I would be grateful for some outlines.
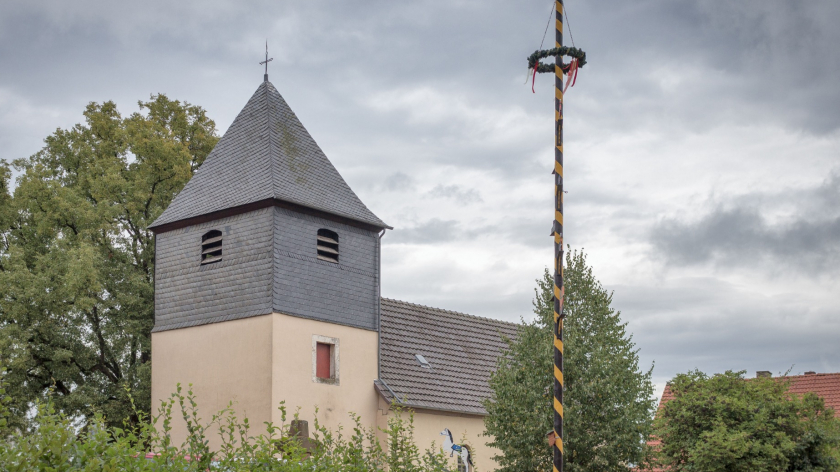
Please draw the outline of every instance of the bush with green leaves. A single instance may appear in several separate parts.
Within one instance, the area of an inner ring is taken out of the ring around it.
[[[811,392],[801,396],[788,393],[789,381],[783,378],[768,378],[744,379],[744,372],[727,372],[710,376],[697,371],[675,376],[669,385],[674,398],[663,405],[657,415],[655,426],[656,434],[661,441],[659,452],[659,464],[672,471],[713,472],[827,472],[839,470],[837,456],[840,443],[840,424],[831,409],[825,407],[824,400]]]
[[[191,391],[183,392],[179,385],[177,392],[161,405],[155,417],[151,418],[134,409],[140,420],[127,424],[124,428],[112,427],[99,415],[79,424],[59,411],[50,401],[35,404],[30,429],[10,431],[0,445],[0,469],[5,472],[148,471],[199,472],[203,471],[358,472],[446,472],[451,470],[448,459],[438,447],[421,453],[414,440],[413,413],[398,410],[390,418],[384,432],[387,439],[384,448],[373,429],[362,426],[359,416],[351,415],[352,428],[348,435],[342,427],[332,431],[319,423],[316,415],[309,449],[293,432],[284,403],[280,405],[281,424],[267,422],[263,432],[255,434],[249,420],[236,418],[232,404],[206,421],[201,418],[195,396]],[[172,425],[176,418],[187,423],[188,436],[182,444],[172,443]],[[209,445],[208,434],[218,434],[222,445],[214,451]],[[5,395],[0,384],[0,419],[5,415]]]

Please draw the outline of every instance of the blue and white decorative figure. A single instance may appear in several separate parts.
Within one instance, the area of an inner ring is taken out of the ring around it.
[[[469,449],[465,446],[454,444],[452,434],[449,429],[445,428],[440,434],[446,438],[444,438],[443,447],[444,451],[449,451],[451,458],[457,451],[465,468],[465,472],[471,472],[473,465]]]

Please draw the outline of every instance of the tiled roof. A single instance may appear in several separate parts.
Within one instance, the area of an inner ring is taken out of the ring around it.
[[[382,298],[380,329],[380,380],[375,383],[377,390],[389,401],[396,397],[405,406],[482,415],[487,413],[480,402],[491,395],[488,380],[496,365],[496,360],[506,346],[501,336],[515,338],[518,324],[484,318],[390,299]],[[430,364],[431,368],[423,368],[415,357],[416,353],[422,355]]]
[[[831,407],[835,412],[835,416],[840,415],[840,373],[827,373],[823,374],[811,374],[796,376],[788,376],[787,378],[791,380],[789,391],[796,394],[803,394],[808,392],[812,392],[824,399],[826,407]]]
[[[151,228],[239,206],[272,199],[288,202],[383,228],[388,226],[365,206],[347,184],[272,84],[266,81],[261,84],[193,177],[158,219],[152,224]]]
[[[826,407],[832,408],[839,417],[840,415],[840,373],[824,373],[820,374],[810,374],[780,377],[776,379],[786,379],[790,381],[789,392],[800,395],[810,392],[814,393],[824,399]],[[674,399],[674,395],[670,389],[670,385],[666,385],[660,401],[659,409],[670,400]]]

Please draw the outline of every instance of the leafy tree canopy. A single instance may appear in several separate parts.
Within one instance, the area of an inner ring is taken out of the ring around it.
[[[655,426],[656,435],[661,439],[659,458],[662,465],[673,471],[714,472],[786,472],[803,471],[824,472],[840,470],[835,456],[840,439],[837,419],[833,419],[833,411],[826,408],[822,399],[811,393],[801,396],[788,394],[789,382],[784,379],[760,378],[745,380],[742,372],[729,371],[709,377],[698,371],[677,375],[670,384],[674,398],[663,405],[657,415]]]
[[[626,471],[629,465],[642,463],[647,457],[645,441],[650,432],[654,403],[651,370],[640,371],[638,353],[618,312],[611,307],[612,297],[598,282],[583,252],[569,251],[566,258],[565,281],[564,363],[565,465],[568,472],[597,471]],[[553,427],[553,323],[552,278],[547,269],[535,288],[534,311],[536,316],[532,322],[524,322],[515,340],[510,340],[506,356],[501,357],[489,383],[495,395],[484,404],[489,414],[486,418],[487,433],[493,436],[491,444],[503,453],[496,458],[503,472],[552,471],[552,451],[546,440],[546,434]]]
[[[123,118],[113,102],[90,103],[84,112],[85,122],[65,130],[59,129],[45,140],[46,146],[34,156],[14,161],[12,166],[0,163],[0,365],[6,365],[6,387],[13,401],[11,419],[20,426],[30,406],[52,388],[54,405],[68,415],[90,418],[97,412],[113,425],[133,416],[125,389],[132,389],[143,411],[148,412],[150,399],[150,333],[153,323],[154,235],[145,228],[162,212],[203,161],[217,141],[215,125],[202,108],[156,95],[147,102],[139,102],[140,111]],[[13,193],[10,181],[12,168],[19,173]]]

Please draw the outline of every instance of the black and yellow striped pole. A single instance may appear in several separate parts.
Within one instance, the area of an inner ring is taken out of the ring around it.
[[[565,316],[563,309],[564,291],[563,262],[564,258],[563,241],[563,125],[564,118],[563,101],[564,86],[563,81],[565,73],[571,74],[587,63],[585,53],[577,48],[563,46],[563,23],[564,9],[563,0],[555,0],[555,49],[535,51],[529,58],[529,68],[534,70],[534,75],[538,72],[553,72],[555,76],[555,141],[554,145],[555,213],[552,233],[554,237],[554,330],[553,351],[554,371],[553,394],[554,421],[553,472],[562,472],[564,468],[563,393],[564,380],[563,351],[563,320]],[[555,65],[540,64],[539,59],[555,56]],[[570,65],[562,62],[563,56],[570,56],[574,58]]]
[[[564,472],[563,395],[563,296],[564,292],[563,269],[564,252],[563,247],[563,92],[563,71],[562,56],[558,54],[555,58],[555,147],[554,151],[555,157],[554,173],[555,179],[554,263],[555,268],[554,277],[554,379],[553,392],[554,422],[555,442],[553,454],[553,466],[554,472]],[[556,0],[555,4],[556,42],[555,47],[560,49],[563,45],[563,0]]]

